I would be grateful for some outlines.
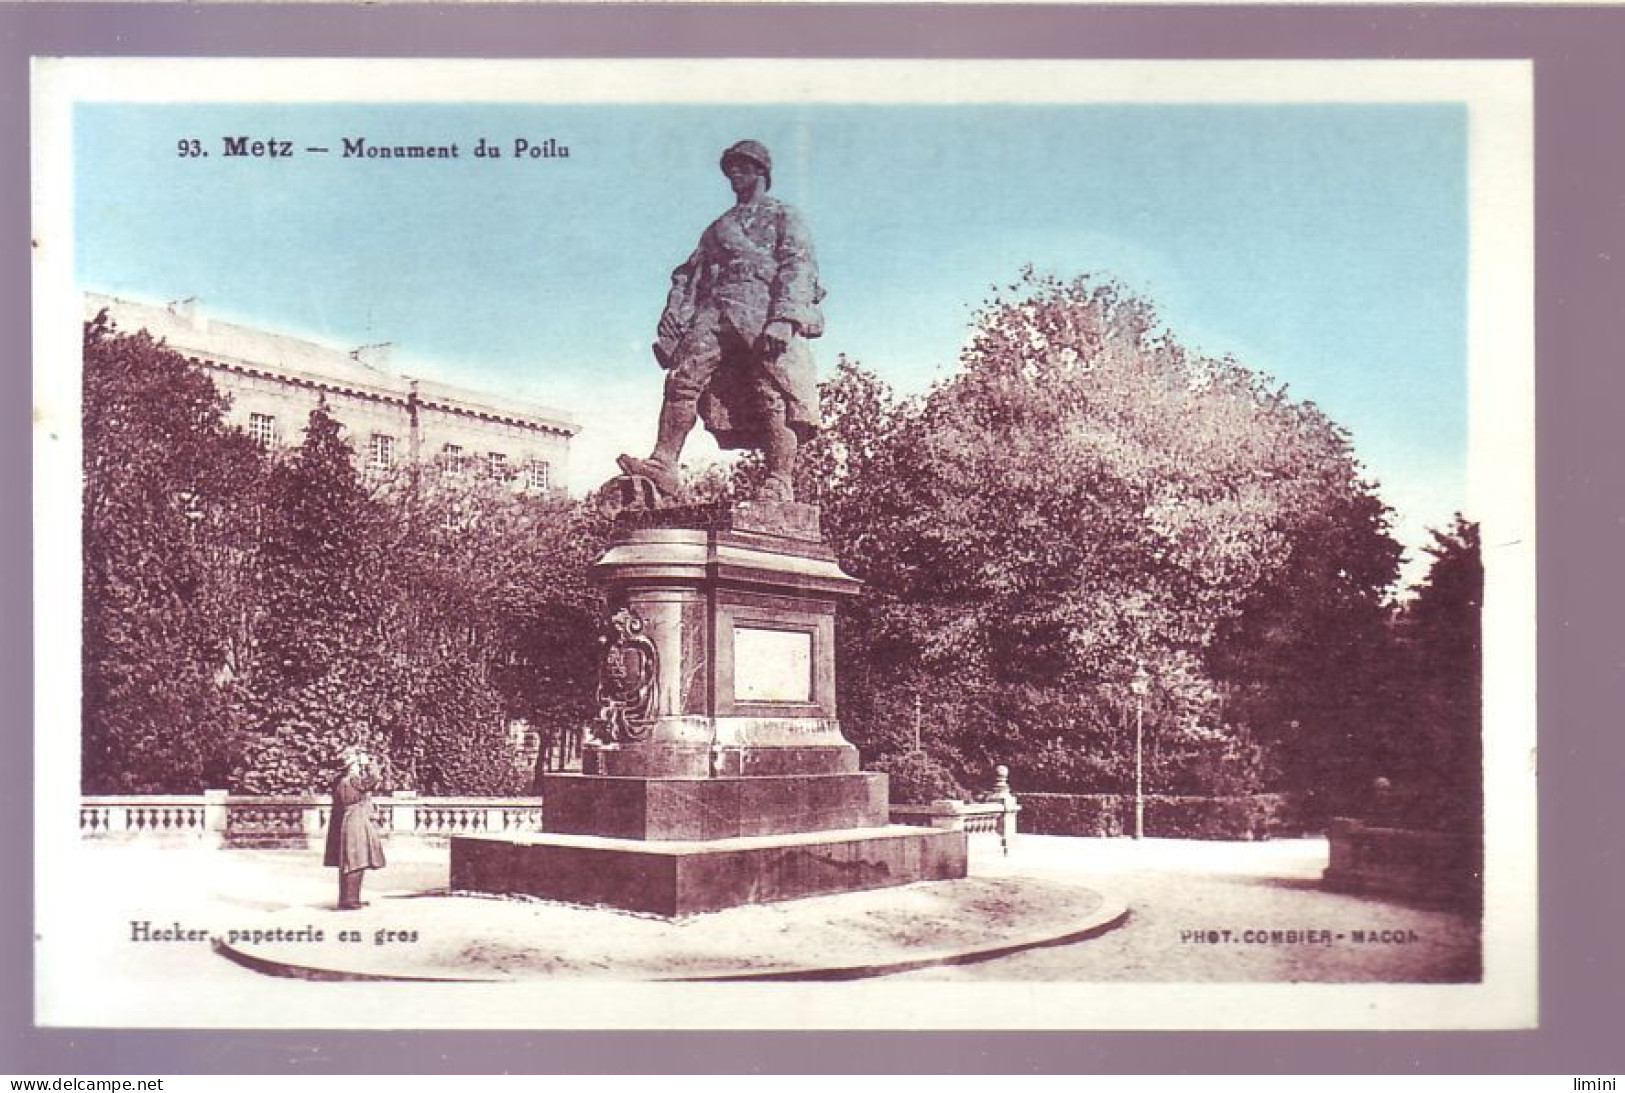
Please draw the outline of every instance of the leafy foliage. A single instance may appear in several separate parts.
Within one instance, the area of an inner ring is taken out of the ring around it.
[[[1145,828],[1159,837],[1228,840],[1251,840],[1300,835],[1305,829],[1298,801],[1290,794],[1254,794],[1242,796],[1183,796],[1152,794],[1145,799]],[[1133,796],[1119,794],[1099,795],[1044,793],[1022,793],[1020,797],[1022,828],[1033,833],[1088,837],[1120,837],[1133,833]]]
[[[361,476],[341,425],[322,407],[313,412],[299,446],[270,454],[222,421],[226,405],[205,376],[144,334],[123,335],[98,320],[85,334],[85,621],[84,784],[91,791],[180,792],[218,785],[245,792],[299,792],[323,788],[336,773],[341,745],[361,743],[387,759],[391,785],[434,793],[511,793],[530,789],[531,772],[515,769],[507,724],[522,717],[545,734],[585,719],[591,696],[591,622],[599,610],[585,575],[605,536],[601,520],[585,506],[523,497],[488,479],[414,470],[389,481]]]
[[[1414,822],[1473,834],[1482,831],[1482,741],[1480,732],[1482,697],[1482,608],[1484,580],[1479,527],[1458,514],[1449,529],[1432,531],[1434,542],[1427,550],[1434,560],[1416,596],[1407,603],[1399,619],[1401,678],[1407,715],[1394,754],[1394,762],[1382,775],[1390,778],[1397,792],[1423,806],[1413,810]]]
[[[937,800],[957,800],[963,796],[964,791],[945,764],[923,751],[912,751],[883,757],[872,764],[872,769],[888,774],[889,799],[894,803],[925,804]]]
[[[827,535],[869,593],[845,619],[841,651],[843,720],[868,753],[883,756],[908,749],[896,714],[921,701],[929,716],[928,747],[969,781],[1003,760],[1033,789],[1122,791],[1132,779],[1133,717],[1146,719],[1148,784],[1168,793],[1238,794],[1279,784],[1342,777],[1335,751],[1371,711],[1367,696],[1379,673],[1400,549],[1388,533],[1387,511],[1362,475],[1347,435],[1315,408],[1235,362],[1195,356],[1160,329],[1150,305],[1112,286],[1029,277],[985,305],[957,374],[917,400],[899,401],[872,375],[844,360],[824,390],[825,430],[807,452],[807,485],[822,501]],[[1142,665],[1152,685],[1139,701],[1129,685]]]
[[[229,770],[238,727],[229,672],[243,620],[234,595],[247,559],[226,530],[253,518],[253,505],[241,496],[238,486],[257,477],[257,454],[249,442],[223,425],[225,403],[207,380],[145,334],[118,335],[102,314],[84,330],[83,689],[86,729],[81,736],[85,787],[98,792],[193,791],[218,782]]]

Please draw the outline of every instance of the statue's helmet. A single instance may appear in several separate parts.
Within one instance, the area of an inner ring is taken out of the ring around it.
[[[757,141],[748,139],[739,141],[728,148],[721,156],[720,165],[725,172],[729,161],[736,159],[744,159],[755,163],[763,170],[767,185],[771,188],[771,175],[772,167],[771,156],[766,146]]]

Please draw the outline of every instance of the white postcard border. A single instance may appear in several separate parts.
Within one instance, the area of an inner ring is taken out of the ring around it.
[[[1532,65],[1522,61],[1168,62],[1108,61],[459,61],[70,58],[38,60],[34,72],[36,723],[36,914],[41,925],[72,921],[64,878],[76,875],[80,846],[71,802],[78,797],[79,500],[78,374],[52,365],[78,357],[79,304],[73,281],[71,107],[81,101],[509,102],[1462,102],[1469,112],[1469,503],[1482,522],[1486,574],[1485,657],[1486,876],[1482,984],[997,984],[964,987],[872,981],[855,984],[619,984],[429,985],[319,984],[296,996],[236,1000],[177,995],[130,1010],[96,1009],[94,995],[57,979],[65,935],[48,929],[36,947],[38,1019],[44,1024],[222,1028],[686,1028],[1449,1029],[1530,1027],[1536,1018],[1535,598]]]

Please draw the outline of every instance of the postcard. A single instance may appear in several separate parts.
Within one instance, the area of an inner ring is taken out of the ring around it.
[[[1313,62],[179,59],[37,58],[32,72],[35,330],[36,653],[36,1021],[45,1026],[275,1029],[1506,1029],[1538,1023],[1535,818],[1532,90],[1527,62]]]

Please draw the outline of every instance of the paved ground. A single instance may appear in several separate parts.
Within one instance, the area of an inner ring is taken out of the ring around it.
[[[828,967],[864,963],[864,935],[878,925],[924,951],[952,940],[930,886],[738,909],[677,924],[607,911],[446,895],[446,849],[392,847],[390,867],[366,880],[370,907],[349,915],[335,910],[336,882],[315,853],[84,845],[42,865],[42,889],[54,894],[37,920],[41,1022],[46,1025],[460,1028],[817,1028],[986,1025],[988,1009],[964,1000],[996,996],[1017,1026],[1112,1025],[1116,995],[1086,992],[1092,982],[1138,992],[1173,983],[1177,1001],[1196,997],[1179,984],[1334,983],[1469,983],[1479,976],[1479,926],[1466,916],[1323,892],[1317,887],[1327,848],[1321,840],[1250,843],[1088,840],[1023,835],[1007,859],[991,838],[972,839],[972,874],[983,887],[983,935],[1021,931],[1042,908],[1053,930],[1121,901],[1132,909],[1127,922],[1099,937],[960,966],[939,966],[861,981],[875,986],[855,996],[783,983],[708,987],[706,1007],[679,1010],[647,980],[718,968],[721,949],[765,959],[816,936],[811,952]],[[362,963],[393,974],[420,972],[430,979],[467,969],[505,984],[308,983],[251,971],[218,955],[212,937],[269,928],[323,932],[325,951],[306,940],[283,940],[283,955],[351,952],[308,963]],[[1076,1019],[1047,1001],[1049,988],[1073,992]],[[1223,1012],[1206,1009],[1180,1019],[1201,1026],[1228,1023]],[[829,912],[831,899],[859,912],[843,926]],[[939,995],[959,1008],[920,1018]],[[1166,1011],[1158,1008],[1127,1026],[1156,1026]],[[1062,914],[1044,892],[1071,892]],[[340,929],[356,930],[355,944],[337,945]]]
[[[361,936],[356,944],[310,943],[307,911],[298,908],[241,921],[224,938],[223,955],[262,972],[314,979],[417,979],[488,982],[579,979],[665,981],[860,979],[943,962],[988,958],[1031,946],[1081,940],[1121,923],[1126,909],[1091,889],[1065,881],[1003,875],[760,904],[672,920],[533,899],[464,895],[381,899],[341,923]]]
[[[1471,982],[1480,976],[1478,917],[1322,891],[1318,881],[1328,859],[1325,840],[1289,840],[1261,843],[1218,843],[1175,840],[1088,840],[1021,835],[1009,860],[984,855],[977,863],[985,876],[1007,872],[1034,878],[1068,878],[1117,896],[1132,908],[1127,925],[1086,943],[1014,954],[991,963],[909,972],[905,979],[1157,982]]]
[[[140,893],[86,909],[75,930],[86,941],[68,957],[140,982],[225,982],[257,974],[224,961],[207,942],[134,939],[144,921],[153,933],[177,926],[225,937],[232,931],[285,929],[285,940],[239,937],[239,948],[293,962],[435,978],[455,976],[460,965],[481,976],[616,975],[617,952],[631,961],[625,972],[639,978],[725,970],[727,950],[742,955],[742,967],[779,967],[799,937],[826,967],[868,963],[878,930],[924,952],[985,944],[988,937],[1067,934],[1067,917],[1084,922],[1102,900],[1130,907],[1127,923],[1092,940],[1026,951],[979,963],[906,971],[899,979],[934,981],[1297,982],[1469,982],[1479,977],[1478,923],[1464,915],[1324,892],[1317,885],[1327,854],[1323,839],[1250,844],[1072,839],[1022,835],[1007,858],[991,838],[973,838],[972,871],[982,889],[959,912],[925,890],[932,886],[802,901],[698,917],[676,925],[622,913],[446,896],[446,849],[393,847],[390,868],[368,877],[369,908],[346,916],[334,910],[334,873],[319,866],[319,854],[293,851],[212,851],[99,844],[84,848],[92,869],[74,871],[99,892]],[[364,943],[335,949],[340,929],[357,930]],[[323,930],[325,947],[313,947],[300,930]],[[980,916],[975,924],[950,921],[955,914]]]

